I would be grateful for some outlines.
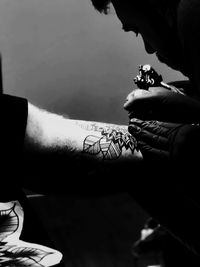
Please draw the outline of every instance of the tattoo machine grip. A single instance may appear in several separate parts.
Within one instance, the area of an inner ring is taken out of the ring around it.
[[[148,64],[144,65],[140,65],[139,68],[139,74],[133,79],[135,84],[141,89],[148,90],[150,86],[151,87],[155,87],[160,86],[170,90],[176,93],[179,93],[184,95],[183,91],[173,86],[171,86],[163,82],[163,80],[162,76],[157,73],[154,68],[153,68]]]

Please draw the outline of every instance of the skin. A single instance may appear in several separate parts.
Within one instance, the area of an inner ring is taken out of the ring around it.
[[[28,117],[24,143],[24,160],[25,178],[22,182],[26,187],[41,193],[58,193],[76,191],[86,189],[87,182],[91,179],[97,181],[101,180],[103,186],[104,184],[103,180],[125,171],[142,160],[141,152],[137,148],[137,140],[128,131],[128,126],[124,125],[119,125],[92,121],[74,120],[66,118],[62,116],[45,111],[29,103],[28,108]],[[27,172],[29,177],[34,179],[27,178]],[[81,182],[76,182],[78,178]]]

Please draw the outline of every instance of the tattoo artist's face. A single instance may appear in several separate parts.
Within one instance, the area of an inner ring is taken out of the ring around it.
[[[137,34],[141,34],[144,42],[145,49],[147,53],[151,54],[155,53],[160,61],[175,69],[181,70],[182,61],[181,51],[177,35],[174,30],[170,27],[165,19],[161,17],[159,13],[155,9],[155,14],[151,14],[154,12],[148,12],[148,9],[145,8],[145,6],[141,7],[135,6],[130,6],[129,1],[125,0],[126,1],[113,0],[112,2],[116,12],[117,16],[121,22],[123,30],[127,32],[131,31]]]

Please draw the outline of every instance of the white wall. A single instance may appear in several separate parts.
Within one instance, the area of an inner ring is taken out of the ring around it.
[[[49,110],[61,113],[66,113],[75,118],[120,123],[127,123],[127,115],[122,106],[126,96],[134,85],[132,79],[138,74],[138,64],[150,64],[162,74],[165,81],[177,80],[184,77],[179,73],[171,70],[158,62],[155,56],[146,55],[141,38],[137,38],[131,33],[124,33],[121,29],[121,25],[113,13],[107,16],[98,13],[94,9],[89,0],[0,0],[0,48],[3,58],[4,92],[12,94],[27,97],[30,101]]]

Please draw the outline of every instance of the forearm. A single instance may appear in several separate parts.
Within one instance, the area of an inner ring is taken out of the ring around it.
[[[91,176],[95,177],[101,173],[103,175],[114,174],[123,166],[133,166],[134,162],[139,162],[142,158],[141,154],[136,148],[137,144],[135,138],[128,133],[127,126],[77,120],[73,120],[54,114],[42,110],[29,104],[29,113],[24,148],[24,156],[28,173],[35,176],[36,181],[40,176],[40,182],[56,174],[56,182],[62,186],[67,179],[72,179],[76,180],[76,177]],[[30,187],[33,185],[30,180]]]

